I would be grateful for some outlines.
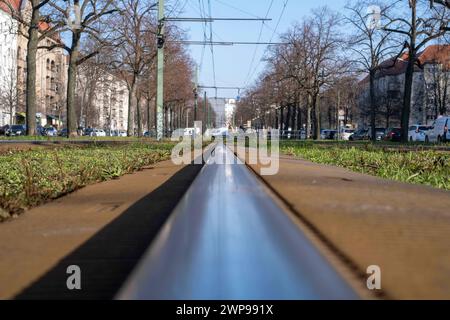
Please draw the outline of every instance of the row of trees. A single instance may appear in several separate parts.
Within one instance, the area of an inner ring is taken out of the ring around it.
[[[26,113],[27,135],[34,135],[36,128],[36,56],[38,49],[53,50],[57,48],[63,48],[67,54],[68,65],[66,107],[68,136],[76,136],[82,115],[92,114],[92,101],[103,72],[108,72],[126,81],[129,92],[128,134],[132,135],[136,131],[141,135],[145,124],[149,129],[156,124],[153,119],[155,104],[156,80],[156,35],[158,31],[158,22],[156,16],[157,0],[28,0],[29,11],[16,11],[9,0],[0,0],[8,6],[12,15],[23,26],[18,31],[28,39],[26,58],[27,64],[26,87]],[[185,113],[184,109],[191,107],[193,98],[192,87],[193,63],[186,51],[178,44],[166,40],[166,61],[167,65],[165,79],[166,89],[166,117],[168,124],[175,126],[174,119],[181,119]],[[174,26],[167,25],[167,40],[184,38],[182,32]],[[43,40],[56,34],[61,35],[61,41],[48,46],[43,45]],[[77,92],[80,70],[83,70],[83,78],[84,88]],[[44,21],[48,28],[41,28]]]
[[[305,128],[308,136],[319,140],[322,120],[328,117],[328,124],[337,126],[338,110],[344,110],[344,122],[350,122],[355,113],[356,103],[357,85],[362,76],[368,75],[369,85],[369,109],[371,129],[375,130],[380,101],[376,94],[375,84],[377,75],[384,68],[394,67],[381,62],[391,57],[394,64],[397,58],[406,53],[408,63],[405,75],[405,85],[401,105],[401,126],[405,140],[409,125],[414,69],[420,66],[418,55],[430,42],[444,39],[448,36],[450,11],[448,1],[408,0],[399,0],[392,2],[358,0],[349,4],[343,16],[324,7],[313,11],[311,16],[293,25],[281,38],[283,45],[272,47],[266,58],[267,66],[254,87],[248,90],[238,109],[238,119],[248,120],[257,119],[267,125],[274,126],[284,129],[290,128],[299,130]],[[386,105],[386,116],[392,113]],[[267,124],[267,115],[271,123]]]

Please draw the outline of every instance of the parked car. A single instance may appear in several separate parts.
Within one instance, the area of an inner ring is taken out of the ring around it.
[[[102,129],[93,129],[92,136],[95,137],[106,137],[106,132]]]
[[[326,131],[327,133],[328,129],[321,129],[320,132],[320,137],[323,141],[324,140],[326,136]]]
[[[151,138],[151,137],[155,137],[156,135],[156,134],[154,130],[149,130],[151,131],[147,131],[144,133],[144,137]],[[125,131],[125,136],[127,136],[126,133]]]
[[[59,136],[63,137],[67,137],[68,133],[68,132],[67,128],[64,128],[60,130],[58,134]]]
[[[450,133],[449,129],[450,123],[450,116],[444,116],[439,118],[433,123],[432,129],[431,129],[427,132],[426,141],[427,142],[443,142],[450,141]]]
[[[378,141],[382,141],[386,135],[387,131],[387,129],[383,128],[375,128],[375,132],[376,140]],[[369,128],[368,130],[369,138],[371,137],[372,133],[371,129]]]
[[[121,137],[127,137],[127,131],[123,130],[118,130],[118,136]]]
[[[348,141],[351,135],[355,133],[355,130],[346,128],[342,128],[344,129],[341,129],[340,138],[341,140]]]
[[[359,129],[353,134],[349,137],[350,142],[351,141],[364,140],[370,140],[369,131],[368,129]]]
[[[3,125],[5,126],[1,126],[0,129],[0,135],[6,135],[7,130],[10,128],[10,125]]]
[[[58,132],[57,131],[54,127],[45,127],[43,131],[43,135],[48,136],[57,136]]]
[[[24,125],[13,125],[6,131],[6,135],[9,136],[24,136],[26,133],[26,126]]]
[[[91,138],[94,134],[94,129],[92,128],[86,128],[83,133],[84,136],[91,136]]]
[[[323,140],[333,140],[337,138],[337,130],[327,129],[322,129],[320,134],[320,138]]]
[[[211,132],[211,136],[214,137],[222,136],[223,137],[228,137],[229,134],[228,129],[229,128],[224,127],[222,128],[217,128],[212,130]],[[195,132],[195,128],[186,128],[185,131],[185,135],[189,135],[193,136],[194,132]],[[197,135],[201,134],[201,131],[200,133],[198,129],[197,131]],[[187,130],[189,131],[186,131]]]
[[[400,142],[401,140],[402,135],[401,134],[401,129],[399,128],[391,128],[386,131],[387,132],[384,138],[385,141]]]
[[[427,134],[427,133],[431,128],[431,126],[425,126],[417,124],[416,124],[409,127],[408,135],[408,139],[410,142],[414,142],[418,141],[421,142],[425,142]]]
[[[325,140],[333,140],[337,139],[338,131],[336,130],[327,130],[325,136]]]

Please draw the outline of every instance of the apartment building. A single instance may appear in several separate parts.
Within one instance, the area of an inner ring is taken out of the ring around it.
[[[25,36],[27,32],[27,26],[18,22],[16,18],[20,16],[23,20],[31,19],[31,3],[27,0],[9,0],[9,5],[0,2],[0,121],[0,125],[25,122],[25,104],[27,68],[26,61],[28,40]],[[52,125],[60,127],[64,121],[65,111],[67,68],[67,56],[62,48],[57,48],[50,50],[42,48],[37,51],[36,64],[36,84],[35,88],[37,97],[36,114],[38,123],[42,125]],[[57,32],[50,37],[45,37],[40,41],[39,46],[48,47],[61,42],[60,36]],[[39,25],[42,34],[52,26],[42,21]]]
[[[51,50],[42,48],[37,51],[36,62],[36,115],[38,123],[44,126],[49,124],[60,128],[65,121],[65,115],[67,72],[68,65],[66,52],[61,48],[55,48]],[[27,70],[26,61],[27,47],[28,39],[22,34],[26,34],[26,26],[20,25],[22,31],[18,37],[17,56],[17,72],[18,102],[19,118],[24,116],[25,108],[26,80]],[[40,47],[49,47],[61,42],[59,33],[55,33],[50,37],[44,37],[39,44]],[[30,19],[31,9],[30,1],[22,0],[22,14],[25,19]],[[40,22],[39,29],[44,33],[52,27],[45,22]]]
[[[425,124],[430,125],[438,116],[448,114],[450,110],[450,45],[440,45],[436,44],[429,46],[418,54],[418,63],[415,67],[412,91],[412,101],[410,119],[410,124]],[[377,105],[377,126],[388,127],[400,126],[401,108],[402,110],[405,81],[405,75],[408,62],[408,52],[397,58],[393,58],[383,62],[376,75],[375,90]],[[360,82],[360,93],[358,97],[358,109],[359,113],[357,117],[358,126],[367,127],[370,122],[369,78],[367,77]]]
[[[17,61],[16,57],[17,53],[17,42],[18,36],[17,32],[18,24],[16,20],[12,17],[10,7],[5,4],[0,2],[0,126],[13,123],[17,105],[17,93],[16,89],[17,83]],[[20,1],[12,1],[11,4],[13,10],[19,10]]]
[[[101,128],[107,130],[127,130],[128,126],[128,105],[129,93],[127,85],[125,81],[112,73],[95,65],[91,66],[87,64],[79,68],[76,94],[77,108],[80,119],[80,126]]]

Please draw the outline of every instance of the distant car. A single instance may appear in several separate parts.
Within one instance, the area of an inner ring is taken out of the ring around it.
[[[354,132],[355,134],[355,130],[351,129],[341,129],[340,138],[341,139],[345,141],[348,141],[350,137]]]
[[[426,141],[427,142],[445,142],[450,141],[450,129],[449,131],[450,123],[450,117],[448,116],[445,116],[438,118],[434,123],[431,129],[427,132]]]
[[[365,140],[370,140],[369,131],[368,129],[360,129],[354,132],[349,138],[350,141]]]
[[[58,132],[57,131],[54,127],[47,127],[43,129],[43,135],[48,136],[57,136]]]
[[[375,128],[375,133],[376,141],[382,141],[386,135],[387,128]],[[369,127],[369,137],[371,137],[372,133],[371,134],[371,130]]]
[[[156,136],[154,131],[152,130],[144,132],[144,137],[149,138],[155,137]]]
[[[6,131],[6,135],[9,136],[24,136],[26,133],[26,126],[24,125],[13,125]]]
[[[123,131],[115,129],[116,130],[106,130],[105,133],[106,131],[106,136],[116,137],[120,137],[123,136],[121,132],[123,132]],[[126,133],[125,131],[125,135],[126,137]]]
[[[195,136],[200,136],[202,133],[200,128],[185,128],[183,131],[183,135],[186,136],[194,137]],[[215,129],[211,131],[212,136],[214,136],[213,133],[216,132],[214,131],[219,129]]]
[[[1,126],[0,129],[0,135],[6,135],[7,130],[11,127],[8,125],[3,125],[5,126]]]
[[[427,133],[431,128],[431,126],[425,126],[417,124],[409,127],[408,136],[408,140],[411,142],[425,142],[427,134]]]
[[[67,128],[64,128],[60,130],[58,135],[62,137],[67,137],[68,133],[68,132]]]
[[[326,139],[327,133],[329,130],[327,129],[324,129],[320,130],[320,137],[322,140]]]
[[[127,137],[127,132],[124,130],[117,130],[117,136],[120,137]]]
[[[95,137],[106,137],[106,132],[102,129],[93,129],[93,133],[92,136]]]
[[[229,135],[228,128],[216,128],[218,129],[213,129],[211,132],[211,136],[214,137],[219,137],[219,136],[223,137],[227,137]]]
[[[337,139],[338,135],[338,131],[336,130],[329,130],[326,135],[325,138],[327,140],[333,140]]]
[[[401,130],[400,128],[392,128],[388,129],[386,134],[384,138],[385,141],[398,142],[400,142],[402,137]]]
[[[337,130],[327,129],[322,129],[320,134],[320,138],[323,140],[333,140],[337,138]]]
[[[86,128],[83,133],[84,136],[93,136],[94,132],[94,129],[92,128]]]

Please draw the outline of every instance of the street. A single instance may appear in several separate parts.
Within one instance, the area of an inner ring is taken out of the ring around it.
[[[0,0],[0,300],[28,305],[29,301],[77,300],[68,310],[76,311],[83,301],[112,300],[102,307],[118,318],[131,317],[141,300],[144,316],[199,318],[260,316],[287,319],[289,313],[303,318],[312,306],[312,315],[319,317],[324,310],[334,314],[338,307],[364,318],[388,305],[411,311],[422,303],[402,304],[406,300],[450,300],[450,0],[312,0]],[[363,306],[360,314],[352,305]],[[36,310],[23,306],[14,310]]]

